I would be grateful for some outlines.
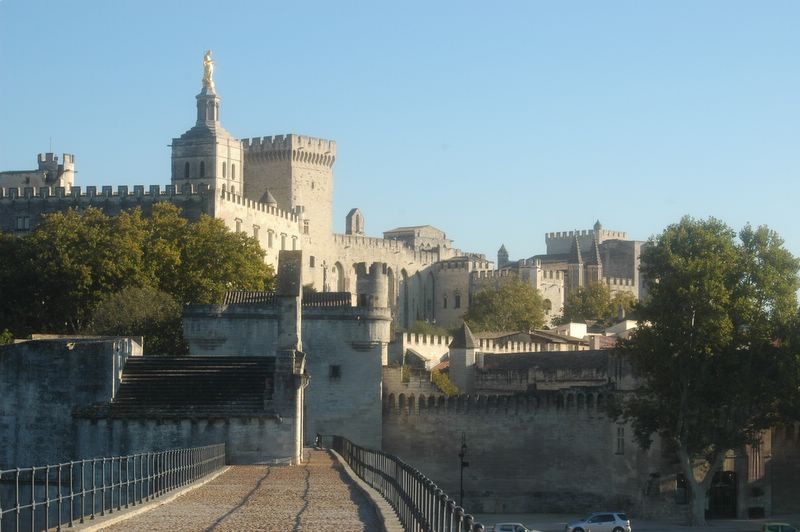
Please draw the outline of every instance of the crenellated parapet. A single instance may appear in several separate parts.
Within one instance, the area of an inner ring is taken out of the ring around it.
[[[486,279],[490,280],[495,279],[503,279],[507,278],[511,276],[516,276],[516,273],[509,270],[482,270],[478,271],[474,271],[470,274],[473,280],[478,279]]]
[[[609,287],[612,291],[616,288],[630,288],[636,286],[634,279],[630,278],[625,278],[607,277],[606,281]]]
[[[77,201],[91,201],[96,198],[105,200],[112,199],[132,198],[155,199],[161,200],[176,196],[207,196],[209,192],[208,185],[187,184],[181,187],[173,185],[167,185],[163,187],[159,185],[151,185],[147,188],[143,185],[135,185],[131,187],[124,185],[116,186],[88,186],[84,189],[79,186],[73,186],[68,189],[64,187],[16,187],[0,188],[0,200],[11,201],[20,199],[45,201],[49,200],[70,199]]]
[[[408,262],[413,262],[422,265],[432,264],[440,260],[441,256],[440,252],[436,250],[412,249],[405,242],[397,240],[356,235],[340,234],[335,233],[332,235],[334,244],[341,250],[345,250],[350,249],[354,251],[358,250],[362,251],[367,250],[384,250],[399,254],[403,253]]]
[[[404,347],[412,349],[425,346],[442,346],[447,347],[452,340],[452,336],[444,335],[423,334],[406,332],[401,334]]]
[[[316,165],[330,168],[334,164],[336,156],[336,145],[335,141],[293,134],[241,139],[243,149],[247,158],[253,160],[263,160],[267,161],[282,160],[298,162],[312,165]]]
[[[398,415],[402,416],[417,415],[464,415],[469,416],[500,415],[515,416],[523,414],[544,415],[573,415],[580,414],[604,416],[609,402],[614,402],[614,392],[609,389],[570,388],[561,390],[509,395],[483,395],[483,394],[448,396],[441,394],[388,393],[383,398],[383,415]]]
[[[297,214],[285,211],[278,208],[271,204],[254,201],[239,194],[233,193],[228,190],[219,190],[217,197],[218,201],[222,204],[228,204],[242,207],[249,211],[270,215],[287,220],[294,223],[298,223],[300,219]]]
[[[555,240],[570,240],[570,241],[576,237],[581,237],[594,236],[596,232],[593,230],[574,230],[576,231],[552,232],[546,233],[545,237],[546,241]],[[597,236],[602,238],[600,239],[627,239],[627,234],[626,232],[601,229],[602,230],[597,231]]]
[[[545,342],[547,343],[526,342],[508,341],[498,342],[491,338],[478,338],[478,350],[485,353],[499,354],[514,353],[528,353],[539,352],[560,351],[562,344]]]

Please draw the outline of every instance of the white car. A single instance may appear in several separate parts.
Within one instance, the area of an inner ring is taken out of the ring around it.
[[[626,514],[619,512],[597,512],[591,514],[582,520],[567,524],[565,528],[565,532],[632,532],[630,520]]]
[[[538,531],[533,531],[527,528],[523,525],[519,523],[499,523],[495,524],[492,530],[495,532],[536,532]]]

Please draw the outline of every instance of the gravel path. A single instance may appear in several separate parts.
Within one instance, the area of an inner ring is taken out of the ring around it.
[[[227,472],[205,485],[189,492],[174,501],[105,529],[131,531],[177,530],[196,531],[255,531],[296,532],[302,531],[325,532],[372,532],[380,530],[380,521],[369,501],[343,472],[340,465],[325,451],[312,450],[308,453],[309,461],[299,466],[232,466]]]

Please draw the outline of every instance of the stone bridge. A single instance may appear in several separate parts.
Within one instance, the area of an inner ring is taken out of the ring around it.
[[[291,531],[339,532],[344,531],[399,531],[404,530],[388,503],[376,492],[357,478],[348,467],[331,453],[323,450],[306,450],[304,464],[294,466],[239,465],[230,466],[200,485],[192,486],[162,501],[157,500],[149,505],[115,514],[113,517],[89,521],[79,530],[170,531],[236,531],[253,530],[282,532]]]

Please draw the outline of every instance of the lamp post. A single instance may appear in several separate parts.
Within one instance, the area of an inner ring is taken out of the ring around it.
[[[469,462],[465,460],[467,452],[466,437],[464,432],[462,432],[461,444],[460,451],[458,455],[460,459],[460,497],[459,504],[463,509],[464,488],[463,484],[464,468],[469,467]]]

